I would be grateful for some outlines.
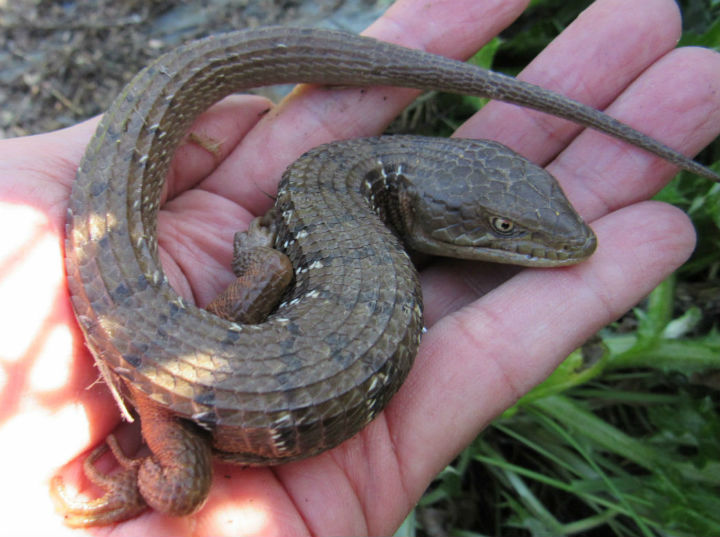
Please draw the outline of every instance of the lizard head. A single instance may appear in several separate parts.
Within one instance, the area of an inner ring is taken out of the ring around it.
[[[396,229],[401,228],[405,242],[411,249],[435,255],[506,263],[529,266],[559,266],[577,263],[588,257],[596,248],[596,236],[570,204],[555,178],[543,169],[499,143],[481,140],[447,139],[444,143],[442,158],[431,159],[417,168],[409,164],[398,181],[397,201],[399,209],[393,219]]]

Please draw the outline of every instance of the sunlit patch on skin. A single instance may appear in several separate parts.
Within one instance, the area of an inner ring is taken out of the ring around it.
[[[73,357],[73,343],[72,334],[68,326],[58,325],[46,332],[42,347],[36,355],[30,375],[30,385],[33,390],[46,391],[60,388],[68,382],[72,369],[69,363],[59,357]]]
[[[265,535],[276,534],[277,529],[270,516],[270,508],[257,498],[253,498],[240,502],[230,494],[227,494],[221,504],[213,507],[213,519],[222,521],[222,533],[229,535]]]
[[[0,282],[0,302],[5,305],[13,304],[0,312],[0,324],[3,328],[0,340],[0,362],[15,362],[26,357],[29,347],[38,337],[46,335],[56,325],[52,324],[54,309],[58,307],[58,301],[54,300],[63,284],[64,274],[61,250],[57,235],[48,225],[47,216],[33,208],[9,204],[0,205],[0,227],[11,231],[3,235],[4,247],[0,254],[0,264],[3,268],[3,276]],[[29,293],[28,282],[33,282]],[[41,326],[44,334],[37,333]],[[31,319],[35,322],[19,322]]]

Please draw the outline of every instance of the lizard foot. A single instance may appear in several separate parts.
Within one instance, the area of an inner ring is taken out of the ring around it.
[[[105,443],[93,450],[83,463],[84,473],[90,481],[106,491],[102,497],[92,500],[85,500],[70,497],[60,476],[54,476],[51,482],[50,491],[58,510],[64,517],[65,524],[71,527],[78,528],[103,525],[107,525],[135,517],[149,507],[140,494],[138,487],[138,470],[142,460],[129,458],[123,453],[114,436],[109,434]],[[109,475],[100,472],[93,464],[107,451],[108,446],[123,469]]]

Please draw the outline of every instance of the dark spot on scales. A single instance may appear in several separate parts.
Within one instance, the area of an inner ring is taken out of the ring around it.
[[[107,189],[108,183],[104,181],[98,181],[91,184],[90,192],[92,196],[97,197],[102,195]]]
[[[146,289],[149,285],[149,281],[145,278],[144,274],[141,274],[137,279],[137,286],[140,291],[142,291]]]
[[[137,368],[139,368],[142,363],[142,357],[134,354],[123,355],[124,360],[129,363],[132,367]]]
[[[208,390],[199,395],[193,397],[193,401],[199,404],[210,406],[215,404],[216,399],[214,391]]]
[[[275,378],[282,387],[285,388],[292,385],[293,381],[293,375],[289,373],[284,372],[280,372],[275,375]]]
[[[354,249],[346,253],[346,257],[352,259],[361,260],[369,258],[372,258],[376,256],[376,252],[375,248],[369,245],[365,245]]]
[[[349,367],[356,359],[356,354],[352,352],[343,349],[342,351],[334,352],[331,358],[345,368]]]
[[[120,303],[125,302],[130,295],[132,291],[123,282],[118,285],[111,293],[112,298],[115,303]]]
[[[330,347],[335,348],[342,348],[346,347],[349,343],[349,339],[347,335],[339,332],[335,332],[330,334],[323,339]]]
[[[109,139],[117,139],[118,133],[118,131],[116,127],[111,123],[107,126],[106,135]]]
[[[278,342],[280,347],[283,351],[290,352],[294,351],[295,342],[295,338],[291,337],[287,337],[282,339],[282,340]]]
[[[302,334],[302,331],[296,322],[290,321],[286,326],[287,332],[294,336],[298,336]],[[286,340],[291,340],[294,338],[286,338]]]
[[[235,344],[240,337],[240,333],[236,331],[232,330],[227,330],[224,338],[221,342],[222,344],[227,346]]]
[[[285,369],[289,371],[294,371],[301,368],[303,365],[303,360],[299,358],[296,354],[287,354],[289,355],[284,355],[277,357],[283,364],[287,366]]]

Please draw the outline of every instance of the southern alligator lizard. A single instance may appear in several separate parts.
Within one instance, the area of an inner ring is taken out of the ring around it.
[[[210,443],[218,457],[244,464],[275,464],[329,450],[361,429],[381,410],[405,378],[416,352],[422,327],[421,295],[416,273],[398,237],[412,248],[435,254],[541,266],[575,263],[593,252],[595,239],[549,175],[501,145],[483,141],[381,138],[348,142],[308,153],[284,174],[274,211],[259,225],[276,233],[269,243],[289,256],[295,279],[280,304],[263,323],[245,324],[224,320],[181,299],[170,287],[157,258],[156,219],[160,196],[172,154],[193,119],[211,104],[231,92],[266,84],[304,82],[349,86],[391,85],[480,95],[538,109],[600,130],[650,151],[683,168],[717,180],[715,173],[600,112],[541,88],[467,64],[345,33],[312,29],[270,28],[215,36],[186,45],[163,56],[137,75],[105,114],[79,168],[68,208],[66,250],[68,279],[77,319],[109,387],[139,410],[144,437],[154,455],[136,463],[125,460],[124,485],[115,484],[104,498],[87,504],[65,501],[66,520],[72,525],[106,524],[134,516],[147,505],[178,516],[200,508],[211,482]],[[98,476],[88,464],[90,478]]]

